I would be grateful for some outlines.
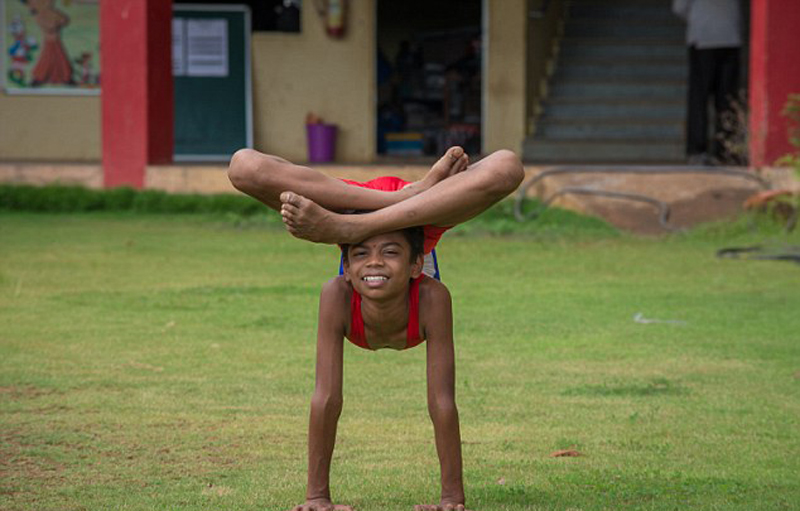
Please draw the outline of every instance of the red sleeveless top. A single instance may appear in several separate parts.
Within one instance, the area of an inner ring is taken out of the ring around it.
[[[407,349],[417,346],[424,340],[419,333],[419,285],[421,280],[426,277],[424,274],[419,277],[412,280],[409,291],[409,315],[407,331],[407,346],[403,349]],[[366,340],[364,323],[361,311],[361,296],[354,288],[352,291],[350,308],[351,312],[350,333],[348,339],[354,344],[362,348],[372,350]]]

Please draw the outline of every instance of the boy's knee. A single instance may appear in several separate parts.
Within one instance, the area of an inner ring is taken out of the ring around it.
[[[228,179],[230,179],[232,185],[239,190],[246,185],[252,164],[253,157],[250,153],[255,152],[251,149],[240,149],[231,155],[231,161],[228,165]]]
[[[524,178],[524,169],[521,161],[517,155],[512,151],[506,149],[497,151],[491,155],[493,162],[493,179],[494,183],[497,187],[497,192],[506,195],[514,191],[520,185]]]
[[[240,190],[248,188],[254,179],[257,172],[259,156],[256,150],[246,148],[238,150],[234,153],[231,159],[228,170],[228,177],[234,187]]]

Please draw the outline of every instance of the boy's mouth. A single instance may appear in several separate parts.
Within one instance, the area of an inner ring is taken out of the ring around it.
[[[372,287],[376,287],[381,285],[388,280],[388,277],[381,275],[367,275],[363,276],[361,280],[365,282],[368,286]]]
[[[363,277],[362,276],[362,280],[369,282],[376,281],[383,281],[388,280],[388,277],[380,275],[368,275]]]

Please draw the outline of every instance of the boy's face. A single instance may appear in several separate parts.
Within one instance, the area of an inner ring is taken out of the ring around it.
[[[410,246],[402,232],[396,231],[378,235],[356,244],[351,245],[348,250],[348,256],[344,263],[344,275],[347,281],[351,283],[358,293],[371,298],[390,297],[407,292],[410,279],[418,277],[422,273],[423,259],[421,255],[412,262],[410,258],[411,251]]]

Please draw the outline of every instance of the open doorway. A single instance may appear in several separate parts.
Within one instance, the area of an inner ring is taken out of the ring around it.
[[[445,0],[434,2],[426,0],[377,0],[377,154],[386,157],[426,157],[438,155],[451,145],[462,145],[469,154],[479,154],[481,146],[482,31],[482,0]]]

